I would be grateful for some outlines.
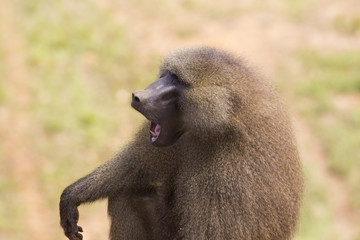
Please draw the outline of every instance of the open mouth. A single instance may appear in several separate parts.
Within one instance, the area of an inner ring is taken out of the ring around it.
[[[150,131],[149,130],[150,134],[150,141],[153,143],[158,139],[161,131],[161,127],[160,125],[153,122],[151,122]]]

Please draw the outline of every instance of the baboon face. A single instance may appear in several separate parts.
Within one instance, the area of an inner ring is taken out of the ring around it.
[[[150,142],[155,146],[162,147],[171,145],[177,141],[178,139],[185,131],[182,113],[179,104],[179,100],[183,94],[184,89],[187,88],[187,84],[180,81],[177,76],[173,74],[169,71],[165,71],[158,80],[152,83],[143,90],[135,91],[132,95],[132,107],[142,114],[151,122],[149,131],[150,137]]]

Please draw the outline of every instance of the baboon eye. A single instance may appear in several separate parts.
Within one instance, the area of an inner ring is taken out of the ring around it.
[[[166,75],[168,71],[166,71],[162,73],[159,78],[162,78],[166,76],[164,75]]]
[[[175,74],[171,72],[170,73],[171,77],[176,80],[179,81],[179,77]]]
[[[176,82],[181,85],[185,87],[188,87],[189,85],[189,84],[181,80],[176,74],[169,71],[170,75],[172,79],[172,81]]]

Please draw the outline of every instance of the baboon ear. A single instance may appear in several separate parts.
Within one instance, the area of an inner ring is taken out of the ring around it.
[[[200,131],[209,134],[209,133],[220,134],[225,132],[230,123],[232,107],[231,99],[231,95],[229,90],[222,87],[216,86],[208,86],[204,87],[195,87],[191,89],[185,94],[186,102],[182,107],[183,112],[185,119],[186,124],[191,131]]]

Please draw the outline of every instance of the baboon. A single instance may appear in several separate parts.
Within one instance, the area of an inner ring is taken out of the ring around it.
[[[303,188],[302,168],[290,124],[282,103],[271,84],[252,71],[242,59],[224,51],[209,47],[192,47],[175,51],[165,58],[161,64],[158,79],[142,91],[135,91],[132,96],[132,107],[144,115],[147,120],[130,143],[111,160],[66,188],[61,195],[60,206],[61,225],[68,239],[82,239],[82,229],[78,225],[79,213],[77,208],[80,204],[108,197],[108,212],[111,219],[110,239],[202,239],[283,240],[290,239],[296,227]]]

